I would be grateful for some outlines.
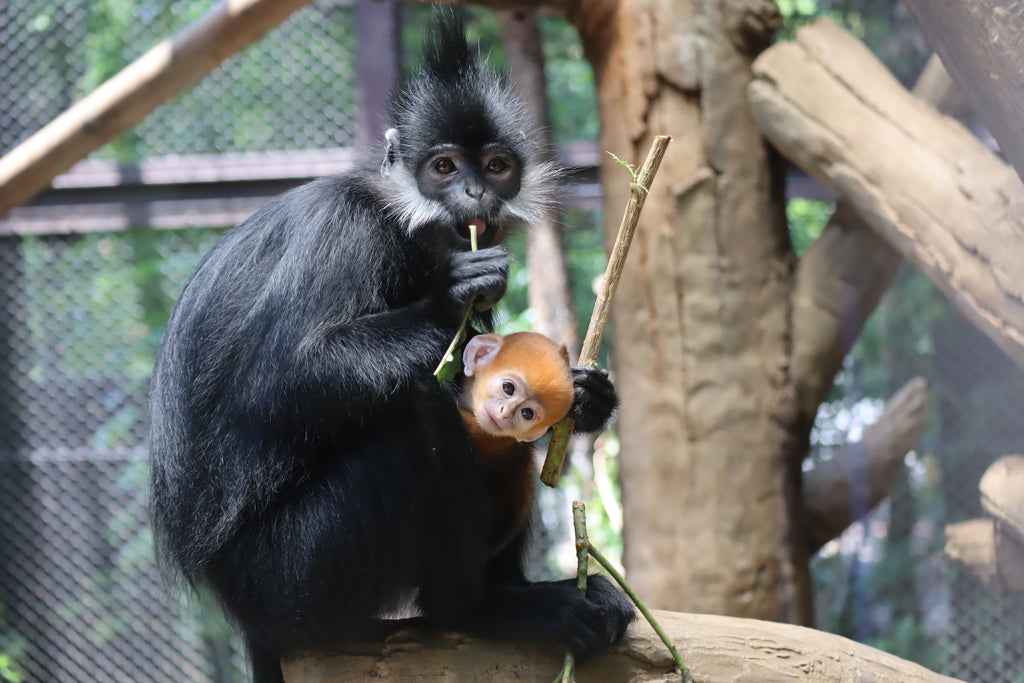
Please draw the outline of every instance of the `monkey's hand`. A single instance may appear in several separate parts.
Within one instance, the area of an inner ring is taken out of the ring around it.
[[[490,310],[499,301],[506,291],[509,269],[509,255],[503,248],[494,247],[475,251],[463,251],[452,253],[450,263],[450,283],[448,291],[448,297],[453,309],[456,321],[460,318],[468,302],[473,301],[475,310],[480,311]]]
[[[603,428],[611,418],[619,403],[619,398],[609,377],[607,371],[590,366],[586,367],[572,366],[572,371],[574,386],[574,400],[568,415],[575,420],[575,430],[581,432],[594,432]]]

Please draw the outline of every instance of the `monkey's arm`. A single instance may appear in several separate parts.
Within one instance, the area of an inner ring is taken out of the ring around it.
[[[476,252],[461,252],[454,255],[447,281],[430,295],[405,306],[362,315],[346,321],[317,326],[306,331],[282,372],[276,373],[286,384],[275,389],[300,412],[327,415],[339,409],[359,414],[380,404],[396,391],[400,391],[414,381],[430,375],[455,332],[467,302],[476,298],[497,299],[504,290],[508,272],[508,255],[502,249],[489,249]]]

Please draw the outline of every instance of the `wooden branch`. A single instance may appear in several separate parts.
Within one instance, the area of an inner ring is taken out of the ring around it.
[[[1020,542],[1024,544],[1024,455],[1007,455],[989,466],[979,483],[982,507],[1001,525],[1006,527],[1007,532],[1017,536]]]
[[[1002,591],[1024,591],[1024,455],[1009,455],[998,460],[987,469],[979,484],[982,506],[994,519],[977,519],[946,526],[946,554],[990,586]]]
[[[928,400],[926,382],[916,377],[903,386],[887,403],[884,411],[877,421],[865,430],[861,443],[848,445],[829,460],[818,464],[804,475],[804,497],[807,519],[808,548],[812,554],[858,519],[865,515],[890,493],[908,451],[917,446],[926,424]]]
[[[1024,130],[1021,126],[1021,115],[1024,110],[1024,69],[1020,58],[1024,53],[1024,0],[972,0],[968,2],[935,2],[931,0],[906,0],[905,4],[932,47],[940,56],[953,78],[967,96],[981,119],[999,142],[1002,150],[1016,169],[1020,178],[1024,180]]]
[[[192,86],[224,61],[265,34],[311,0],[223,0],[202,17],[175,37],[159,44],[51,122],[30,138],[0,159],[0,215],[28,200],[47,187],[53,178],[90,153],[140,122],[157,107]]]
[[[803,423],[810,427],[820,405],[827,397],[844,358],[857,339],[866,321],[892,283],[902,262],[901,256],[887,241],[874,231],[844,203],[839,203],[822,234],[810,246],[798,265],[793,296],[793,334],[792,375],[796,389],[798,406]]]
[[[832,189],[912,263],[925,273],[975,325],[1024,366],[1024,281],[1019,276],[1019,265],[1024,259],[1024,186],[1013,170],[982,146],[965,128],[909,95],[861,43],[827,19],[821,19],[798,32],[796,41],[772,46],[753,65],[756,77],[747,90],[754,116],[766,136],[787,156]]]
[[[1024,591],[1024,545],[992,519],[974,519],[963,522],[947,525],[945,529],[946,537],[945,554],[986,584],[1001,592]]]
[[[629,165],[630,171],[634,176],[630,194],[599,290],[577,365],[584,366],[596,366],[600,348],[610,315],[611,306],[640,216],[652,183],[671,140],[671,136],[659,135],[654,138],[647,156],[637,172]],[[567,416],[554,425],[548,449],[540,473],[540,480],[551,488],[556,487],[561,475],[566,450],[575,426],[574,418]]]
[[[797,392],[797,402],[802,422],[809,428],[821,403],[827,397],[844,358],[858,337],[864,325],[893,281],[904,259],[884,238],[874,231],[841,200],[821,235],[809,248],[798,264],[793,295],[793,358],[791,372]],[[915,96],[949,115],[963,116],[967,106],[938,58],[933,55],[922,72],[913,90]]]
[[[898,683],[938,683],[956,680],[931,672],[918,665],[842,637],[794,625],[730,617],[654,611],[657,618],[688,663],[694,682],[775,683],[802,681],[872,681]],[[405,628],[383,643],[348,647],[343,654],[305,656],[283,662],[286,683],[322,683],[329,681],[383,680],[415,682],[465,680],[552,680],[561,668],[561,654],[555,647],[512,642],[489,641],[460,634],[440,634]],[[582,683],[634,681],[680,681],[673,660],[649,625],[641,620],[632,624],[623,643],[606,653],[576,666],[576,679]]]
[[[933,54],[924,67],[912,91],[915,97],[931,105],[942,113],[963,122],[967,122],[973,114],[973,110],[960,89],[954,82],[937,55]]]

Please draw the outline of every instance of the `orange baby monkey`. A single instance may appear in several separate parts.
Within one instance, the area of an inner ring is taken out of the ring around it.
[[[480,334],[469,340],[462,355],[465,380],[459,400],[459,407],[470,439],[486,480],[490,503],[490,543],[492,555],[504,548],[524,526],[531,508],[534,484],[534,461],[532,448],[528,443],[539,438],[555,423],[568,414],[574,398],[573,378],[566,349],[541,334],[522,332],[503,337],[495,334]]]

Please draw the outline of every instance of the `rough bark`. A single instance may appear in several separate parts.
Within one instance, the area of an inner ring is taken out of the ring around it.
[[[954,681],[899,658],[839,636],[797,626],[718,616],[658,612],[654,613],[690,668],[695,683],[730,681],[737,683],[791,683],[795,681],[934,683]],[[488,641],[459,634],[439,634],[408,629],[397,633],[384,643],[351,647],[342,654],[297,658],[283,662],[286,683],[322,683],[371,680],[416,681],[552,681],[561,667],[562,654],[553,648],[521,643]],[[582,683],[680,681],[668,652],[646,622],[635,623],[620,646],[577,667],[577,679]]]
[[[786,229],[780,168],[749,116],[745,92],[753,56],[767,44],[779,19],[774,3],[750,1],[696,2],[594,0],[572,14],[596,73],[602,124],[601,147],[638,164],[655,134],[671,135],[674,139],[649,197],[613,310],[613,363],[622,399],[618,425],[622,445],[625,563],[636,591],[661,607],[801,622],[809,620],[810,588],[801,534],[794,532],[801,456],[792,439],[793,388],[788,379],[790,299],[794,266]],[[613,159],[602,164],[606,216],[620,215],[631,179]]]
[[[0,159],[0,215],[28,200],[47,186],[53,178],[93,151],[141,121],[158,106],[195,84],[225,60],[282,22],[310,0],[239,0],[234,2],[221,2],[196,22],[173,38],[159,44],[51,122],[37,133]]]
[[[925,380],[916,377],[902,387],[887,403],[883,413],[876,422],[866,429],[861,442],[849,445],[835,453],[831,459],[818,464],[804,475],[804,497],[807,516],[807,532],[811,551],[815,552],[828,541],[836,537],[851,524],[868,513],[890,493],[907,454],[919,441],[927,422],[928,394]]]
[[[980,144],[965,128],[909,95],[860,42],[826,19],[798,32],[796,42],[777,45],[765,53],[754,66],[758,77],[749,87],[754,114],[765,133],[792,160],[827,185],[934,282],[968,318],[1020,364],[1024,364],[1024,285],[1019,278],[1019,265],[1024,254],[1024,185],[1014,172]]]
[[[1024,0],[974,0],[967,2],[920,0],[906,0],[905,4],[933,48],[941,57],[954,79],[967,95],[980,118],[999,142],[1002,150],[1024,181],[1024,130],[1021,126],[1021,113],[1024,109],[1024,63],[1020,57],[1024,52]]]

